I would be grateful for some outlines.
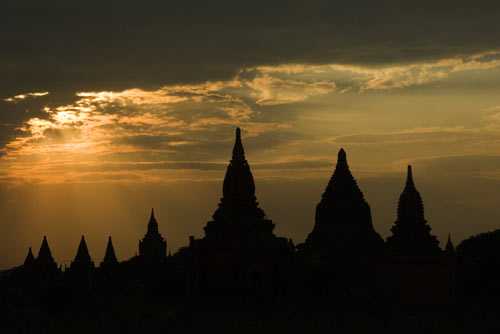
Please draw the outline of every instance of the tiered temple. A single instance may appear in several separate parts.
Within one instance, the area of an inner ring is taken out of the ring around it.
[[[393,235],[388,237],[378,264],[376,279],[376,290],[379,296],[383,298],[395,299],[446,300],[451,298],[454,294],[453,288],[455,261],[453,247],[450,239],[447,248],[448,252],[443,251],[439,246],[439,241],[430,233],[431,229],[424,217],[424,209],[422,199],[414,184],[411,166],[408,166],[407,178],[405,187],[399,198],[397,219],[391,230]]]
[[[298,253],[313,280],[318,281],[314,276],[322,276],[322,283],[315,282],[319,288],[327,290],[335,289],[345,285],[354,286],[358,284],[360,288],[367,285],[373,271],[373,260],[382,245],[383,241],[379,234],[373,228],[370,208],[349,169],[345,151],[340,149],[335,170],[316,208],[315,223],[313,230],[308,236],[304,244],[298,245]],[[335,283],[342,286],[334,287]]]
[[[273,233],[274,225],[272,221],[266,218],[263,210],[259,208],[255,193],[255,183],[249,165],[245,157],[241,137],[241,131],[237,127],[235,142],[231,159],[227,169],[223,184],[223,195],[217,209],[204,229],[206,237],[197,240],[191,237],[189,247],[193,261],[192,271],[193,277],[192,289],[205,292],[218,291],[241,291],[258,292],[266,290],[277,290],[286,286],[285,282],[293,252],[293,244],[286,239],[276,237]]]
[[[162,236],[159,231],[158,224],[155,218],[154,211],[152,208],[150,219],[147,228],[147,232],[144,237],[139,243],[139,258],[141,261],[154,263],[157,262],[164,262],[166,259],[166,253],[167,249],[166,240]]]
[[[204,228],[205,235],[202,239],[189,238],[189,247],[181,249],[176,255],[167,257],[167,245],[159,230],[153,209],[147,227],[147,232],[139,244],[139,255],[119,263],[109,236],[104,258],[99,268],[95,268],[83,235],[74,260],[63,276],[54,259],[45,236],[36,259],[30,247],[24,263],[19,281],[31,288],[43,290],[62,276],[69,278],[74,287],[90,291],[94,286],[106,289],[117,286],[149,286],[155,291],[188,291],[192,293],[235,293],[254,294],[289,291],[292,282],[294,288],[354,296],[370,297],[374,295],[384,299],[450,299],[454,294],[455,251],[449,235],[445,251],[441,250],[438,242],[425,218],[422,199],[414,184],[411,166],[408,166],[406,185],[399,199],[396,221],[385,244],[373,227],[370,208],[349,169],[345,151],[340,149],[335,170],[316,208],[314,227],[303,244],[297,246],[297,252],[291,240],[273,235],[274,224],[259,206],[255,193],[254,179],[247,161],[241,139],[241,132],[238,127],[231,158],[225,174],[220,202],[212,217]]]
[[[420,193],[416,190],[413,179],[411,166],[408,166],[406,185],[399,198],[397,214],[397,219],[391,230],[393,235],[387,238],[386,248],[391,251],[400,253],[409,254],[416,253],[420,254],[427,253],[440,253],[439,242],[436,237],[430,234],[431,229],[424,217],[424,208]]]

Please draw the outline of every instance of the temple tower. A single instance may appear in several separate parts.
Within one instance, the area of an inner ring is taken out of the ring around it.
[[[447,253],[439,247],[439,241],[430,233],[431,229],[424,217],[424,208],[422,199],[414,184],[411,166],[408,166],[406,183],[398,203],[397,218],[391,230],[393,235],[388,237],[377,267],[377,292],[380,297],[386,299],[409,300],[446,300],[452,298],[454,294],[455,258],[450,238],[447,247]]]
[[[397,214],[397,219],[391,230],[393,235],[387,238],[386,247],[390,251],[402,253],[416,253],[420,254],[427,253],[440,253],[439,242],[436,237],[430,234],[431,229],[424,217],[424,209],[422,199],[420,194],[415,187],[413,179],[411,166],[408,166],[407,177],[405,187],[399,198]]]
[[[24,280],[27,288],[43,288],[58,283],[61,272],[53,258],[51,252],[46,236],[44,236],[37,258],[34,258],[32,251],[30,247],[23,266]]]
[[[201,239],[190,238],[189,250],[193,259],[192,278],[192,289],[196,291],[205,292],[223,291],[228,292],[258,293],[266,291],[276,291],[286,286],[286,279],[294,247],[287,239],[277,237],[272,233],[275,226],[271,220],[267,219],[263,210],[259,208],[255,193],[255,186],[253,176],[245,156],[241,138],[241,131],[237,127],[235,141],[230,162],[227,168],[223,184],[223,196],[211,220],[204,227],[205,237]]]
[[[147,228],[147,232],[144,237],[139,243],[139,259],[145,262],[164,262],[166,259],[166,252],[167,248],[166,241],[159,232],[158,225],[154,215],[154,211],[152,208],[150,219]]]
[[[321,290],[367,290],[372,280],[374,260],[384,241],[373,228],[370,208],[349,169],[345,150],[340,149],[335,170],[316,208],[314,228],[307,238],[305,243],[297,246],[299,258],[309,275],[309,284]]]
[[[107,245],[104,258],[100,265],[101,268],[106,267],[112,267],[118,264],[118,262],[114,249],[112,242],[111,236],[109,236]]]
[[[83,234],[78,248],[77,253],[74,259],[67,270],[67,274],[68,274],[74,287],[86,291],[90,291],[93,282],[95,267],[94,263],[92,260],[87,247]]]
[[[32,252],[32,248],[30,247],[29,246],[29,250],[24,262],[23,265],[25,267],[34,265],[35,261],[35,259]]]

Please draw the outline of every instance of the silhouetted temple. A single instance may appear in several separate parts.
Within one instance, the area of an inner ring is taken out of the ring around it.
[[[91,289],[94,277],[95,266],[92,260],[88,250],[84,236],[82,235],[80,243],[75,257],[70,266],[66,271],[72,281],[73,286],[79,289],[87,291]]]
[[[29,250],[27,255],[23,264],[25,267],[30,266],[31,266],[35,263],[35,259],[32,252],[32,248],[30,247],[29,246]]]
[[[318,289],[333,290],[347,287],[354,288],[367,289],[373,273],[374,259],[382,245],[383,241],[379,234],[373,228],[370,208],[349,169],[345,151],[340,149],[335,170],[316,208],[315,223],[314,228],[303,244],[298,245],[298,254],[306,269],[307,274]]]
[[[166,254],[167,248],[166,241],[159,232],[158,225],[154,215],[154,211],[152,208],[151,212],[151,216],[147,228],[147,232],[144,237],[139,243],[139,260],[146,262],[162,262],[166,260]]]
[[[258,205],[255,194],[255,186],[250,167],[245,158],[240,129],[236,129],[236,137],[231,160],[226,172],[223,184],[223,196],[212,218],[204,227],[205,235],[204,239],[197,239],[190,237],[189,249],[192,257],[192,287],[193,291],[209,292],[216,291],[235,292],[246,291],[250,292],[275,291],[285,288],[294,248],[292,244],[285,238],[278,238],[273,233],[274,225],[272,221],[266,218],[264,212]]]
[[[408,166],[408,173],[405,187],[399,198],[397,219],[391,230],[393,235],[388,237],[380,261],[377,272],[377,292],[382,298],[403,299],[448,299],[453,296],[454,264],[453,247],[449,238],[447,248],[448,252],[443,251],[439,246],[439,242],[436,237],[430,234],[431,229],[424,217],[424,209],[422,199],[414,184],[411,166]]]
[[[109,236],[107,245],[104,258],[103,260],[100,264],[100,268],[106,268],[111,267],[111,268],[117,265],[118,261],[116,256],[112,242],[111,236]]]
[[[59,276],[61,272],[53,258],[47,240],[46,236],[44,236],[37,258],[34,258],[31,247],[30,246],[22,268],[22,280],[24,285],[29,289],[42,289],[47,286],[57,283]]]
[[[332,293],[349,297],[414,300],[418,299],[449,300],[454,294],[455,251],[450,235],[444,252],[439,246],[438,240],[430,233],[431,229],[424,217],[424,208],[421,196],[415,187],[410,165],[405,187],[399,198],[397,218],[385,243],[373,227],[370,208],[349,169],[345,151],[340,149],[335,170],[316,208],[314,227],[304,242],[295,248],[291,241],[274,235],[274,224],[259,206],[255,193],[255,183],[241,142],[241,131],[237,127],[232,156],[223,181],[222,196],[213,216],[204,228],[205,235],[202,239],[189,238],[189,247],[183,247],[175,254],[167,257],[167,243],[160,233],[153,209],[147,227],[147,232],[140,242],[138,255],[120,263],[117,259],[111,238],[109,237],[103,261],[96,270],[83,235],[74,259],[63,275],[53,258],[45,236],[36,259],[30,247],[23,265],[10,280],[24,286],[26,291],[43,292],[50,285],[68,288],[73,292],[122,291],[145,288],[155,293],[182,294],[187,291],[191,294],[230,293],[263,295],[288,291]]]

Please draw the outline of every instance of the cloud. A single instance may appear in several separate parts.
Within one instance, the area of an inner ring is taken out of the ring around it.
[[[500,24],[497,19],[500,11],[500,5],[495,1],[480,0],[473,3],[464,0],[435,2],[427,0],[414,3],[396,4],[392,1],[380,1],[376,4],[370,1],[343,2],[320,0],[306,3],[297,0],[285,1],[255,1],[242,8],[241,4],[226,0],[209,2],[198,0],[167,3],[160,1],[151,1],[146,5],[128,1],[121,6],[94,1],[59,3],[29,0],[21,2],[11,1],[3,4],[0,19],[5,28],[0,35],[0,43],[4,46],[0,59],[0,96],[20,95],[23,91],[44,91],[73,93],[79,91],[119,91],[134,87],[151,90],[167,85],[231,79],[241,68],[297,63],[318,65],[332,63],[348,65],[389,65],[427,61],[500,48]]]
[[[260,105],[270,105],[287,104],[306,100],[309,96],[326,94],[334,91],[336,86],[334,82],[317,82],[309,83],[293,80],[284,80],[267,76],[254,78],[252,81],[246,82],[246,85],[255,91],[257,91],[251,95],[257,97],[256,103]]]
[[[5,98],[4,101],[9,102],[18,102],[21,100],[25,100],[26,98],[35,97],[45,96],[49,94],[49,92],[29,92],[27,93],[21,94],[13,96],[14,97]]]

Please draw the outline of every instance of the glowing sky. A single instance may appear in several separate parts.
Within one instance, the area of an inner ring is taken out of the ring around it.
[[[55,1],[9,1],[2,5],[0,43],[4,49],[0,55],[0,190],[0,269],[22,263],[29,245],[37,252],[45,233],[58,263],[68,263],[74,255],[81,234],[85,234],[91,254],[97,263],[103,257],[106,238],[112,234],[119,259],[127,259],[137,251],[138,240],[144,235],[150,207],[154,206],[162,234],[166,237],[169,252],[187,244],[189,235],[202,236],[202,229],[213,213],[219,200],[224,172],[231,153],[235,126],[241,126],[246,154],[256,180],[257,195],[263,209],[276,224],[276,234],[302,242],[313,226],[315,208],[336,163],[336,153],[342,146],[347,152],[349,164],[372,210],[375,229],[386,238],[396,215],[397,199],[403,187],[406,164],[413,164],[416,185],[423,197],[428,222],[442,242],[450,232],[456,242],[472,234],[500,228],[500,28],[498,3],[432,2],[410,5],[392,1],[360,2],[355,5],[325,1],[254,2],[247,6],[233,2],[180,2],[137,4],[125,1],[119,8],[103,5],[95,12],[90,1],[84,6]]]

